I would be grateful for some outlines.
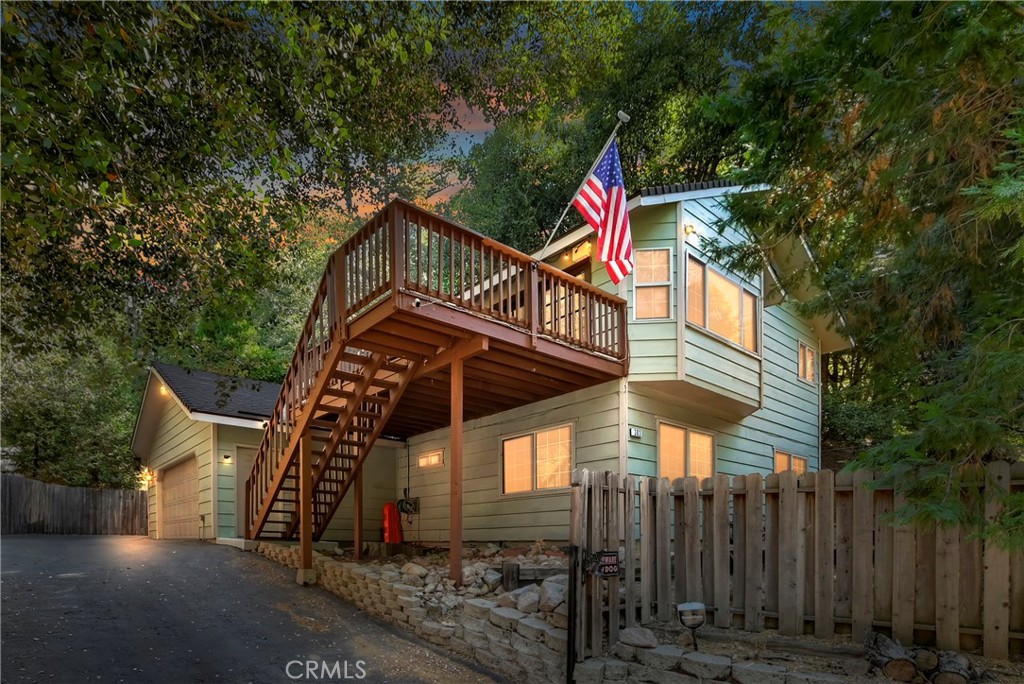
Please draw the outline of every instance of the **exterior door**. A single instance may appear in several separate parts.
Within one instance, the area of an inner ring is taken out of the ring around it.
[[[251,472],[258,449],[247,447],[237,446],[235,459],[236,463],[235,488],[236,504],[236,533],[239,538],[245,538],[245,483]]]
[[[194,539],[199,537],[198,489],[197,460],[193,455],[181,463],[166,470],[163,476],[159,491],[161,503],[162,539]]]

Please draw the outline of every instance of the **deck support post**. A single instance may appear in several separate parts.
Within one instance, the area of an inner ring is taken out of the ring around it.
[[[363,480],[361,466],[355,474],[353,483],[354,497],[354,559],[358,561],[363,559]]]
[[[451,375],[450,492],[450,577],[459,587],[463,584],[462,561],[463,524],[462,516],[463,488],[463,383],[464,371],[462,358],[456,358],[451,361],[450,371]]]
[[[310,433],[308,429],[300,438],[299,479],[299,511],[300,561],[296,577],[297,583],[301,585],[315,584],[316,575],[312,562],[312,446]]]

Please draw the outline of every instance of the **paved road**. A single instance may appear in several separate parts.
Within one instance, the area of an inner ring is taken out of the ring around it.
[[[488,682],[501,681],[470,664],[451,657],[405,631],[376,620],[319,588],[304,588],[294,584],[294,573],[256,554],[199,542],[154,541],[144,537],[6,536],[0,540],[0,682],[44,682],[109,682],[179,684],[327,682]],[[317,663],[307,673],[305,661]]]

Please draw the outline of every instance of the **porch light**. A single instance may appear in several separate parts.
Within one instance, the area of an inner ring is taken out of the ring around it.
[[[591,256],[592,248],[591,242],[588,240],[579,244],[570,250],[566,250],[565,257],[571,264],[577,263]]]
[[[168,387],[167,389],[166,385],[161,385],[159,390],[161,395],[164,396],[168,396],[169,392]]]
[[[694,235],[697,231],[696,225],[690,224],[685,224],[683,227],[684,234],[687,236]]]
[[[229,462],[233,456],[229,453],[224,453],[222,457],[225,462]]]

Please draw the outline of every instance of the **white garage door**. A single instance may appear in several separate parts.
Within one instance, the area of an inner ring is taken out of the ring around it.
[[[199,538],[199,532],[197,458],[192,457],[165,471],[162,479],[160,493],[161,505],[162,537],[166,539]]]

